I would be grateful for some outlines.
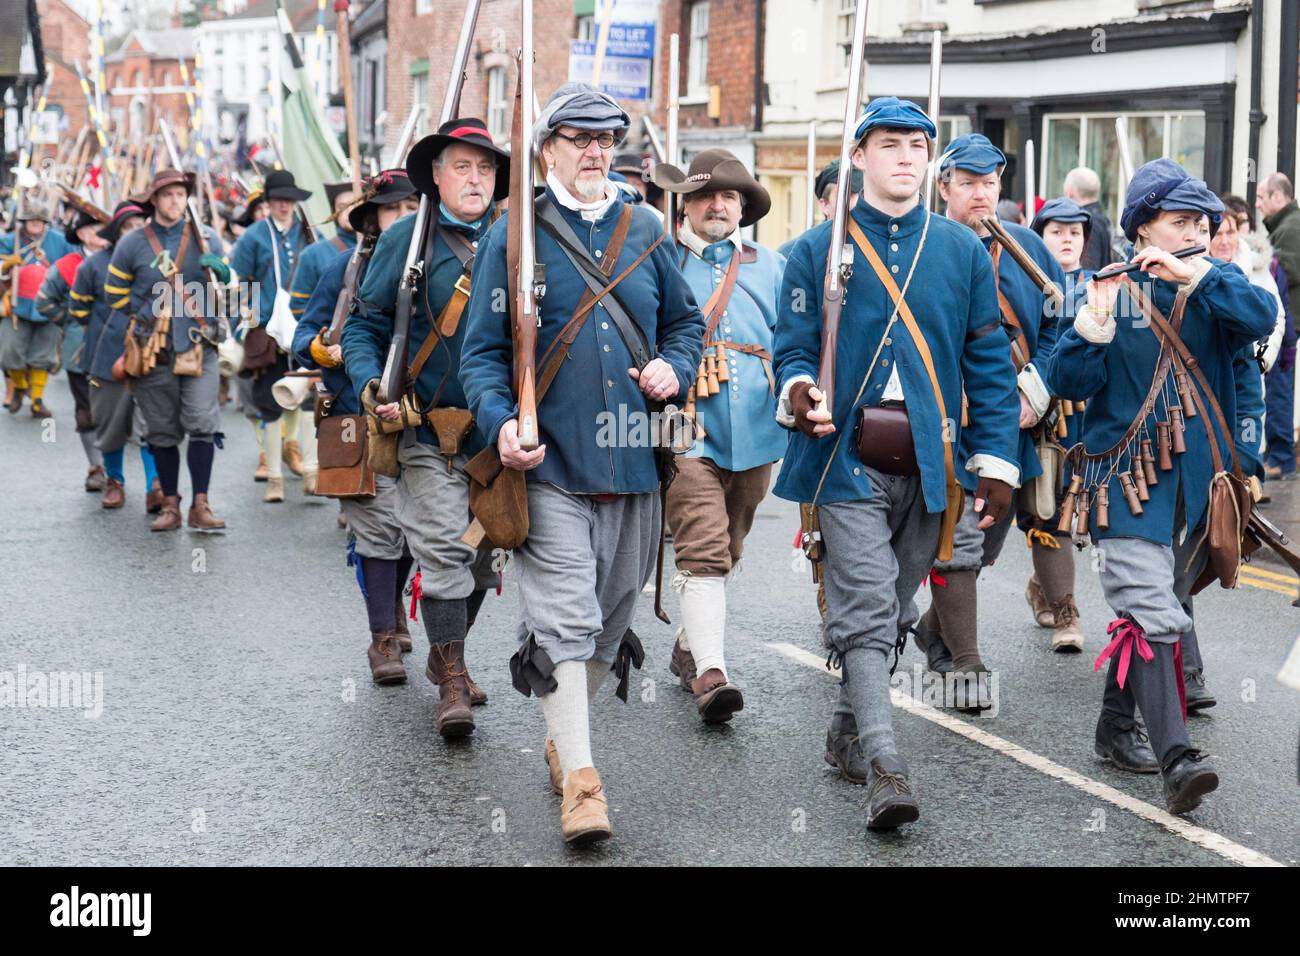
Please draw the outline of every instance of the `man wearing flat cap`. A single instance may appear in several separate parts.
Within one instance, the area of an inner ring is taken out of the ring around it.
[[[852,161],[864,173],[862,196],[853,196],[846,238],[855,266],[845,285],[833,374],[833,409],[823,409],[824,393],[815,384],[821,362],[823,288],[833,223],[823,223],[799,238],[786,264],[774,345],[780,423],[792,429],[775,494],[817,508],[804,526],[809,539],[818,543],[828,612],[823,635],[842,674],[839,699],[827,735],[825,759],[852,782],[866,785],[867,827],[892,828],[919,818],[919,805],[892,731],[888,659],[917,618],[914,595],[938,554],[951,549],[952,524],[963,506],[960,485],[974,492],[974,509],[983,525],[994,524],[1010,512],[1013,487],[1018,483],[1015,373],[1001,328],[991,261],[972,230],[926,211],[918,195],[934,148],[935,126],[922,109],[910,102],[886,96],[872,101],[857,125]],[[963,387],[971,410],[967,428],[960,425]],[[954,460],[959,443],[969,457]]]
[[[1207,257],[1179,259],[1172,254],[1202,242],[1198,227],[1205,217],[1213,236],[1225,211],[1219,198],[1172,159],[1160,158],[1137,169],[1128,189],[1120,226],[1134,246],[1138,274],[1087,284],[1086,302],[1062,332],[1045,377],[1053,393],[1072,401],[1088,401],[1081,429],[1083,475],[1076,499],[1109,502],[1107,522],[1093,519],[1089,534],[1104,559],[1098,570],[1104,597],[1117,616],[1106,629],[1111,641],[1096,659],[1094,670],[1110,660],[1095,739],[1096,754],[1129,771],[1162,774],[1167,809],[1177,815],[1194,809],[1220,782],[1203,753],[1192,747],[1187,731],[1181,643],[1193,624],[1185,603],[1192,591],[1216,578],[1226,587],[1236,582],[1236,568],[1211,565],[1207,538],[1212,484],[1239,470],[1234,432],[1238,417],[1233,362],[1273,330],[1277,306],[1267,290],[1253,284],[1236,265]],[[1161,340],[1172,343],[1171,329],[1187,351],[1162,349]],[[1154,442],[1160,449],[1158,472],[1147,453]],[[1139,709],[1147,730],[1142,736],[1135,721]],[[1240,509],[1241,501],[1218,503]]]
[[[760,220],[770,209],[770,196],[731,152],[712,148],[697,155],[686,172],[664,163],[656,167],[655,184],[682,197],[678,260],[705,319],[704,358],[686,398],[686,410],[700,429],[694,449],[681,459],[666,498],[667,520],[671,528],[677,573],[671,584],[679,595],[683,625],[677,632],[670,668],[695,699],[698,712],[707,724],[727,722],[743,705],[741,690],[729,681],[723,653],[727,583],[740,561],[744,540],[770,483],[772,464],[783,455],[787,438],[774,418],[776,399],[770,352],[785,257],[741,239],[739,230]]]
[[[510,156],[494,142],[482,120],[457,117],[416,143],[408,155],[405,173],[430,207],[429,225],[422,255],[424,270],[414,289],[408,339],[406,385],[420,416],[417,424],[408,422],[398,436],[396,516],[419,570],[414,590],[430,644],[424,675],[439,687],[436,729],[444,738],[466,736],[476,728],[471,708],[488,700],[466,671],[465,642],[487,593],[500,583],[489,551],[477,551],[460,540],[470,520],[469,481],[463,466],[482,447],[459,377],[472,270],[481,238],[491,223],[494,205],[508,194]],[[348,376],[367,413],[394,422],[406,420],[397,395],[380,405],[377,392],[393,336],[398,292],[418,217],[406,216],[382,232],[361,285],[355,314],[348,319],[342,337],[342,355]],[[393,660],[390,643],[377,635],[372,642],[371,660]]]
[[[947,205],[947,218],[970,228],[990,256],[1008,353],[1016,369],[1019,398],[1017,456],[1019,482],[1008,482],[1015,487],[1043,474],[1032,431],[1049,409],[1052,401],[1039,372],[1057,341],[1057,309],[980,222],[985,217],[994,217],[1007,157],[982,134],[972,133],[953,139],[938,161],[939,194]],[[932,670],[953,673],[954,696],[944,701],[962,710],[978,710],[993,706],[985,667],[978,650],[976,581],[981,569],[991,565],[1000,553],[1016,512],[1012,508],[993,526],[981,530],[979,516],[968,510],[956,527],[952,559],[936,562],[931,580],[932,605],[917,626],[917,643],[925,650]],[[1004,222],[1003,227],[1060,289],[1064,289],[1064,273],[1039,236],[1024,226]],[[1055,548],[1039,542],[1034,545],[1036,569],[1052,581],[1073,577],[1073,560],[1069,549]],[[1066,625],[1078,616],[1071,595],[1061,599],[1053,613]]]
[[[538,401],[539,447],[521,448],[512,382],[512,329],[508,308],[507,223],[500,220],[489,233],[478,256],[460,377],[483,438],[496,444],[503,466],[525,472],[530,531],[516,551],[521,609],[520,649],[510,663],[516,689],[539,696],[549,735],[545,749],[552,787],[562,795],[561,825],[566,841],[586,841],[610,836],[606,797],[592,758],[588,704],[615,666],[620,677],[617,694],[626,701],[631,666],[640,666],[643,651],[630,626],[635,603],[653,568],[661,527],[660,476],[649,404],[682,400],[695,379],[701,353],[702,317],[658,219],[642,207],[628,205],[607,176],[615,147],[626,135],[630,117],[610,98],[586,84],[570,83],[554,91],[533,128],[533,145],[547,171],[545,195],[537,201],[536,253],[546,269],[536,342],[539,381],[546,382],[547,351],[560,350],[554,377]],[[597,302],[589,282],[606,291]],[[626,425],[608,429],[611,418]]]
[[[391,476],[375,473],[375,495],[340,500],[348,523],[348,562],[356,566],[372,635],[367,654],[375,684],[403,683],[407,676],[400,654],[412,650],[402,596],[413,561],[397,516],[397,483]],[[353,251],[336,252],[317,284],[293,336],[294,356],[305,369],[319,369],[328,397],[322,411],[321,428],[348,428],[343,416],[354,416],[351,426],[365,428],[360,400],[343,364],[342,346],[328,339],[337,306],[348,308],[343,327],[355,316],[351,308],[370,262],[362,245],[358,273],[348,277]],[[419,196],[405,169],[386,169],[363,183],[363,199],[351,207],[346,218],[354,235],[375,238],[417,209]]]
[[[222,285],[230,281],[232,271],[223,259],[222,241],[210,227],[200,225],[210,251],[202,253],[186,217],[186,202],[195,189],[194,175],[170,167],[159,171],[141,199],[152,205],[153,215],[144,227],[121,238],[114,250],[105,285],[112,309],[133,324],[127,335],[134,335],[142,350],[147,347],[161,316],[160,303],[170,308],[170,335],[158,351],[153,369],[128,383],[145,425],[144,439],[154,456],[164,501],[160,512],[151,525],[152,532],[175,531],[182,526],[179,483],[181,443],[187,440],[186,457],[193,495],[186,522],[191,529],[214,532],[226,528],[209,507],[208,492],[214,456],[214,442],[220,431],[217,343],[225,332],[214,307],[219,291],[208,287],[210,271]],[[203,295],[189,295],[195,285],[201,286]],[[187,294],[173,294],[178,287]]]
[[[264,189],[269,215],[250,226],[233,245],[230,264],[239,278],[243,301],[256,305],[256,313],[247,315],[236,333],[245,345],[245,363],[238,384],[245,415],[251,420],[266,467],[265,503],[284,502],[283,466],[287,463],[293,473],[304,478],[304,491],[310,494],[316,471],[314,431],[308,427],[303,447],[299,442],[302,409],[285,410],[273,399],[272,386],[289,370],[287,352],[271,339],[266,329],[275,310],[278,289],[289,295],[306,249],[315,237],[300,205],[312,192],[297,187],[292,172],[277,169],[266,177]],[[260,475],[262,464],[260,460],[255,479]]]

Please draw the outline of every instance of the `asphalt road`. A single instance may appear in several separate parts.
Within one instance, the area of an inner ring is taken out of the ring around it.
[[[406,686],[378,689],[368,680],[366,619],[330,500],[305,498],[293,480],[284,505],[265,505],[251,474],[256,455],[248,424],[226,411],[227,447],[217,455],[211,502],[231,528],[225,535],[149,534],[137,458],[128,453],[128,507],[111,514],[81,488],[84,466],[64,377],[49,386],[54,433],[28,415],[0,415],[0,454],[6,486],[0,504],[0,864],[459,864],[1197,865],[1300,860],[1300,797],[1296,766],[1300,697],[1273,679],[1300,626],[1287,595],[1255,585],[1206,595],[1197,605],[1208,679],[1220,705],[1191,724],[1192,741],[1212,754],[1222,787],[1181,825],[1164,815],[1158,777],[1129,775],[1096,761],[1091,743],[1103,680],[1091,670],[1110,616],[1084,555],[1078,591],[1089,645],[1082,656],[1054,656],[1022,599],[1029,554],[1016,536],[980,585],[984,660],[999,673],[999,711],[994,719],[955,717],[958,733],[926,714],[895,709],[897,742],[912,766],[922,809],[921,822],[890,836],[865,832],[860,789],[836,778],[823,760],[823,738],[836,686],[824,669],[811,581],[791,547],[797,514],[789,504],[770,498],[760,510],[731,599],[728,657],[733,676],[746,689],[746,706],[729,727],[707,729],[666,669],[673,631],[655,620],[646,594],[634,624],[648,651],[627,706],[614,699],[612,680],[593,710],[593,753],[610,797],[615,839],[576,853],[559,839],[558,802],[546,786],[541,709],[509,686],[515,600],[508,570],[502,597],[490,597],[470,638],[469,667],[492,697],[469,741],[445,743],[432,730],[437,690],[424,678],[421,624]],[[4,673],[85,672],[102,675],[102,714],[89,718],[77,707],[18,707],[3,703]],[[908,673],[923,658],[909,647],[899,671]]]

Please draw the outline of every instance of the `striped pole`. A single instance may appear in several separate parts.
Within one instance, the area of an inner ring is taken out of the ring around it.
[[[29,122],[19,159],[19,169],[26,169],[31,166],[33,157],[34,134],[39,115],[45,111],[47,100],[53,77],[52,71],[47,71],[47,75],[35,109],[30,115]]]

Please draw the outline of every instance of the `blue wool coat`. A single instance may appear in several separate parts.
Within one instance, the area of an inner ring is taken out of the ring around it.
[[[967,455],[985,454],[1014,466],[1017,457],[1019,403],[1007,336],[1001,329],[991,259],[969,227],[931,215],[928,236],[906,298],[932,354],[951,428]],[[824,468],[832,462],[818,502],[869,499],[873,494],[867,472],[856,455],[853,433],[857,407],[877,403],[896,364],[905,394],[927,510],[940,513],[945,507],[944,427],[926,369],[901,319],[895,324],[861,399],[854,401],[893,308],[892,300],[859,250],[854,249],[854,274],[847,284],[837,348],[833,419],[838,432],[816,439],[792,429],[775,493],[791,501],[811,502]],[[831,229],[829,221],[805,233],[794,246],[785,270],[774,346],[778,390],[797,375],[817,379],[821,347],[821,297]],[[919,205],[901,217],[890,217],[859,198],[851,213],[901,288],[916,253],[927,214]],[[959,428],[963,381],[969,403],[969,428]],[[977,481],[956,459],[957,479],[973,491]]]
[[[138,229],[121,238],[114,248],[104,288],[112,308],[128,317],[134,314],[139,319],[136,334],[142,339],[149,335],[155,318],[154,310],[160,284],[168,288],[172,283],[165,278],[155,262],[156,256],[146,236],[146,229]],[[200,245],[192,240],[188,243],[181,269],[182,284],[207,283],[208,273],[199,263]],[[171,322],[173,349],[183,352],[193,346],[188,332],[198,325],[190,315],[174,310]],[[178,250],[188,222],[183,218],[167,229],[150,220],[161,247],[173,257]],[[211,252],[219,256],[225,251],[222,241],[210,227],[202,226],[203,232]],[[214,328],[217,320],[215,313],[202,316],[209,328]],[[207,313],[206,306],[213,304],[213,297],[205,295],[201,304]]]
[[[356,233],[339,230],[335,238],[321,239],[306,247],[302,254],[290,290],[292,311],[296,318],[301,318],[307,307],[308,302],[324,274],[341,252],[351,252],[356,244]]]
[[[1009,254],[1004,249],[1000,256],[997,276],[999,288],[1011,304],[1029,346],[1028,360],[1043,378],[1043,367],[1055,346],[1058,334],[1057,310]],[[1056,285],[1065,292],[1066,283],[1063,271],[1040,237],[1030,229],[1013,223],[1001,224]],[[1021,481],[1025,482],[1040,475],[1042,471],[1033,442],[1031,429],[1019,430],[1017,442],[1017,460]],[[960,463],[966,461],[972,452],[963,444],[959,455]],[[993,240],[991,236],[980,238],[984,248],[989,251]],[[1072,320],[1071,299],[1066,295],[1067,320]],[[1009,340],[1013,340],[1013,329],[1005,328]]]
[[[71,292],[72,304],[70,315],[84,330],[82,362],[89,376],[104,381],[111,380],[112,366],[123,350],[128,320],[126,314],[112,309],[104,289],[114,249],[110,247],[95,253],[82,262],[77,271]]]
[[[356,311],[345,325],[342,341],[346,369],[358,397],[370,381],[381,378],[392,336],[398,290],[414,228],[416,215],[405,216],[380,235],[360,289]],[[424,274],[415,291],[408,337],[408,363],[415,358],[433,323],[445,308],[463,268],[446,240],[438,232],[426,259]],[[457,376],[470,308],[467,304],[455,333],[436,344],[414,386],[422,406],[467,408],[468,402]],[[486,215],[476,226],[457,225],[440,216],[440,228],[459,231],[472,241],[479,241],[488,221]],[[474,455],[482,446],[482,439],[475,430],[461,443],[463,452]],[[417,429],[419,440],[438,447],[435,431],[425,423]]]
[[[1158,350],[1157,339],[1126,292],[1121,291],[1115,307],[1116,333],[1110,344],[1090,344],[1071,325],[1062,332],[1048,369],[1048,382],[1053,393],[1072,401],[1087,400],[1080,436],[1087,450],[1101,453],[1121,438],[1138,411],[1154,375]],[[1230,426],[1237,420],[1233,359],[1273,329],[1277,306],[1267,291],[1253,285],[1237,266],[1207,258],[1210,268],[1190,294],[1180,335],[1205,374]],[[1114,537],[1137,537],[1170,547],[1177,496],[1182,495],[1188,528],[1196,529],[1204,517],[1213,470],[1209,442],[1202,416],[1185,419],[1186,453],[1173,456],[1174,469],[1160,473],[1140,516],[1131,515],[1117,479],[1109,480],[1109,528],[1091,530],[1094,541]],[[1140,278],[1143,293],[1168,318],[1178,289],[1175,284],[1152,278]],[[1223,436],[1215,425],[1216,438],[1226,465],[1233,436]],[[1155,436],[1155,412],[1148,419],[1148,430]],[[1157,412],[1164,414],[1163,402],[1157,402]]]
[[[738,472],[776,461],[785,453],[786,435],[774,418],[776,399],[765,362],[755,355],[727,350],[730,379],[718,394],[706,399],[696,398],[698,413],[707,435],[688,455],[711,459],[721,468]],[[714,340],[757,345],[771,351],[785,258],[762,246],[751,246],[758,258],[753,262],[742,262],[732,294],[714,332]],[[683,272],[697,302],[703,306],[721,282],[737,247],[729,238],[706,246],[702,256],[686,252]]]
[[[62,327],[62,365],[71,374],[85,374],[82,350],[84,342],[84,331],[82,326],[74,321],[67,321],[77,303],[72,299],[71,290],[77,270],[85,258],[79,246],[55,262],[48,271],[38,293],[35,310],[46,320]]]
[[[282,232],[273,227],[272,219],[268,217],[256,222],[238,238],[231,251],[230,264],[239,279],[245,302],[251,302],[250,283],[258,283],[256,324],[264,326],[269,322],[274,306],[276,283],[272,250],[279,256],[281,287],[288,290],[296,278],[294,264],[298,262],[308,244],[302,225],[296,216],[288,230]],[[239,332],[238,337],[242,339],[243,332]]]
[[[321,276],[296,327],[292,345],[295,357],[303,368],[316,370],[317,366],[310,352],[311,343],[321,329],[331,325],[338,298],[344,288],[344,278],[352,251],[335,253],[334,259]],[[333,397],[332,412],[340,414],[359,414],[362,410],[358,396],[344,368],[320,368],[322,381]],[[343,326],[345,330],[357,318],[355,308]],[[363,284],[367,264],[363,263],[358,285]]]
[[[658,490],[659,482],[653,447],[638,438],[636,422],[645,422],[646,399],[629,373],[633,358],[603,304],[596,304],[538,409],[540,441],[547,446],[541,466],[526,473],[527,480],[549,482],[570,493],[642,493]],[[506,216],[491,228],[476,258],[467,330],[459,375],[484,440],[495,443],[500,427],[519,413],[512,391],[513,356],[509,310],[498,305],[509,300],[506,261]],[[679,393],[672,398],[680,407],[696,374],[702,349],[703,318],[678,264],[678,253],[667,238],[615,289],[619,300],[642,331],[654,356],[667,362],[678,377]],[[542,356],[574,311],[587,285],[546,230],[536,229],[537,258],[546,265],[546,294],[541,303],[537,339],[538,375],[543,370]],[[590,222],[558,203],[549,188],[547,195],[597,261],[609,241],[624,207],[621,191],[598,221]],[[620,275],[663,231],[661,222],[646,209],[634,206],[632,223],[612,275]],[[602,440],[602,423],[627,421],[627,440]]]

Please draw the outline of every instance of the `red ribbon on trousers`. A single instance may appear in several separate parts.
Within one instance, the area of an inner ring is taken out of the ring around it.
[[[1117,679],[1119,687],[1123,689],[1131,660],[1132,651],[1135,646],[1141,659],[1148,662],[1153,660],[1154,654],[1141,627],[1129,618],[1117,618],[1108,627],[1108,633],[1113,635],[1112,640],[1099,654],[1094,664],[1094,672],[1098,671],[1103,663],[1118,651],[1120,655]],[[1181,712],[1185,723],[1187,715],[1185,683],[1183,672],[1183,659],[1180,640],[1174,642],[1174,666]]]
[[[422,572],[418,568],[411,582],[411,598],[409,616],[410,621],[418,621],[418,610],[422,596],[422,589],[421,584]]]

